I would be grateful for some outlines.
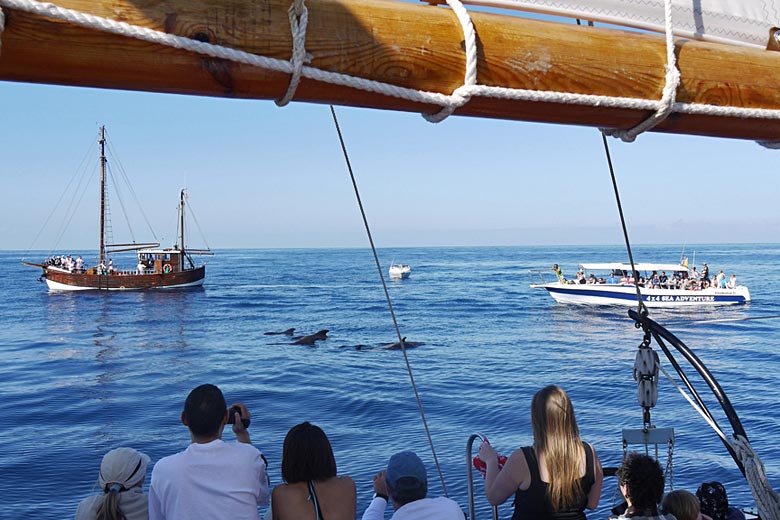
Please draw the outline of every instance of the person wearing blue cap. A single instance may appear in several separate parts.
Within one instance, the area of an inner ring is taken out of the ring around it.
[[[402,451],[393,455],[388,462],[387,469],[376,474],[373,479],[373,485],[375,493],[374,498],[362,516],[362,520],[382,520],[388,502],[392,501],[394,513],[390,520],[407,520],[416,519],[437,520],[462,520],[466,517],[457,503],[447,497],[427,498],[428,485],[426,468],[420,458],[413,451]]]

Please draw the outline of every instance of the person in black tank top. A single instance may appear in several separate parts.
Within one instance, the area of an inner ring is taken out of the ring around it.
[[[603,478],[602,468],[595,452],[591,445],[581,441],[571,401],[563,389],[551,384],[537,392],[532,401],[531,411],[534,439],[534,445],[516,450],[509,458],[503,468],[499,468],[497,453],[486,440],[480,448],[479,456],[486,464],[486,495],[492,506],[505,502],[510,496],[515,495],[513,520],[586,520],[584,509],[594,509],[598,506]]]

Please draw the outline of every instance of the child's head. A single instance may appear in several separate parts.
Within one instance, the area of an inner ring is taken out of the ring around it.
[[[697,520],[700,513],[700,506],[698,498],[693,494],[684,490],[674,490],[665,495],[662,504],[663,512],[674,515],[678,520]]]

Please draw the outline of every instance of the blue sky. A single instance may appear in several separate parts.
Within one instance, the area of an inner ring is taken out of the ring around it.
[[[50,249],[56,240],[52,223],[34,240],[96,137],[100,123],[107,126],[111,141],[162,244],[174,243],[177,191],[186,184],[199,226],[211,248],[362,247],[368,244],[328,106],[294,102],[282,109],[270,101],[249,101],[0,82],[0,171],[3,215],[0,221],[0,249]],[[623,241],[600,135],[596,129],[453,116],[440,124],[427,123],[419,115],[362,109],[336,108],[375,240],[379,247],[460,245],[613,244]],[[632,145],[609,139],[632,243],[679,243],[780,242],[780,183],[775,170],[779,152],[763,149],[754,142],[645,133]],[[61,248],[80,249],[97,247],[97,178],[59,243]],[[115,239],[119,241],[121,210],[112,205]],[[149,238],[142,220],[133,227],[139,242]]]

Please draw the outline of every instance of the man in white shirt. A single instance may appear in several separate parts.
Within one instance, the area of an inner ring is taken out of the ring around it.
[[[410,451],[403,451],[393,455],[389,460],[386,471],[381,471],[373,478],[374,498],[362,517],[362,520],[380,520],[384,518],[384,513],[389,500],[393,502],[394,513],[390,520],[410,520],[414,519],[437,520],[464,520],[465,516],[457,503],[447,497],[427,498],[427,473],[424,465],[417,455]]]
[[[204,384],[191,391],[186,400],[181,416],[181,422],[189,428],[192,442],[186,450],[159,460],[153,468],[149,495],[149,520],[219,520],[228,518],[232,520],[260,520],[258,506],[269,504],[270,494],[265,460],[261,452],[251,445],[248,432],[242,418],[248,427],[249,412],[243,404],[237,403],[231,406],[233,429],[238,442],[227,443],[222,441],[223,430],[229,419],[229,414],[223,394],[215,385]],[[239,409],[241,413],[233,411],[234,406]]]

